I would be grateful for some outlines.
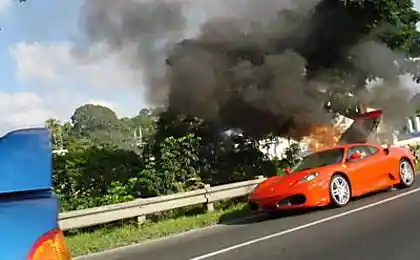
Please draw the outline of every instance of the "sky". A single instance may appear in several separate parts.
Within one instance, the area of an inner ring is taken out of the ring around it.
[[[76,63],[71,53],[74,43],[80,33],[78,25],[79,13],[83,0],[31,0],[24,4],[20,4],[17,0],[0,0],[0,24],[2,28],[0,35],[0,134],[22,127],[42,126],[47,118],[55,118],[61,121],[69,120],[76,107],[88,103],[104,105],[109,107],[115,111],[119,117],[136,115],[141,108],[147,106],[141,86],[143,82],[138,82],[138,72],[122,68],[115,57],[106,57],[89,64]],[[213,5],[206,10],[215,10]],[[199,20],[201,13],[194,18]],[[199,22],[195,22],[196,28]]]
[[[32,0],[20,5],[17,0],[0,0],[0,24],[2,28],[0,35],[0,133],[23,127],[42,126],[46,119],[53,117],[62,121],[69,120],[76,107],[88,103],[105,105],[113,109],[119,117],[136,115],[145,104],[141,87],[134,87],[132,82],[127,82],[126,72],[116,69],[117,64],[112,57],[100,60],[94,63],[82,65],[75,62],[71,54],[72,47],[79,32],[78,22],[79,12],[83,0]]]

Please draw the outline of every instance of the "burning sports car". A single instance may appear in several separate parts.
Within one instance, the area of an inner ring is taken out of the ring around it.
[[[341,136],[337,144],[329,148],[324,148],[306,156],[283,175],[271,177],[260,183],[251,193],[248,199],[251,209],[267,212],[289,209],[324,206],[331,204],[338,207],[345,206],[354,197],[391,187],[406,188],[412,186],[415,181],[415,159],[410,150],[404,147],[384,147],[374,142],[371,135],[378,126],[382,112],[377,110],[355,118],[353,122]]]

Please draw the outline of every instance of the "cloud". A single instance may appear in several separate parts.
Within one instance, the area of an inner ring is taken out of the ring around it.
[[[62,121],[68,121],[71,115],[76,107],[87,103],[107,106],[113,109],[117,112],[123,112],[116,105],[104,100],[90,100],[85,97],[74,95],[70,95],[64,91],[60,93],[56,92],[42,95],[32,92],[27,91],[14,93],[0,92],[0,136],[11,130],[22,128],[43,126],[46,119],[51,118],[56,118]]]
[[[10,53],[16,62],[18,78],[24,82],[35,82],[49,85],[66,84],[70,80],[81,86],[87,86],[112,89],[127,88],[136,89],[142,81],[142,74],[126,66],[119,60],[119,56],[116,55],[99,56],[106,51],[106,45],[96,45],[89,48],[89,57],[84,57],[82,52],[78,55],[70,44],[65,42],[57,43],[30,43],[22,42],[17,44],[10,49]]]
[[[7,12],[11,6],[12,2],[12,0],[0,0],[0,15],[2,15],[6,13],[7,13]]]
[[[105,106],[110,108],[116,112],[120,116],[132,116],[137,110],[133,111],[126,107],[107,100],[97,99],[93,99],[85,95],[75,95],[66,90],[60,90],[47,93],[38,93],[27,91],[18,92],[14,93],[0,92],[0,136],[11,130],[30,127],[39,127],[43,126],[46,119],[51,118],[55,118],[63,122],[69,121],[72,114],[76,107],[86,104],[92,104]]]
[[[19,128],[23,127],[27,127],[42,126],[45,119],[49,117],[52,113],[45,105],[41,97],[34,93],[28,92],[23,92],[12,94],[0,92],[0,134],[4,134],[6,132],[10,130]]]
[[[17,44],[10,49],[11,56],[15,59],[17,67],[17,74],[20,79],[25,82],[38,81],[42,83],[55,83],[59,80],[59,76],[57,70],[61,68],[68,61],[67,54],[67,48],[63,45],[44,45],[37,43],[32,44],[22,43]]]
[[[15,71],[18,81],[24,86],[24,92],[10,93],[0,92],[1,103],[0,108],[0,130],[42,125],[46,119],[52,117],[64,121],[68,121],[76,107],[88,103],[103,105],[111,108],[120,116],[132,116],[140,109],[142,101],[141,87],[138,87],[141,77],[138,73],[122,65],[118,58],[112,55],[105,58],[96,55],[103,52],[104,46],[92,46],[89,52],[91,56],[87,60],[83,55],[77,56],[69,43],[64,42],[56,43],[22,42],[10,47],[9,52],[16,65]]]

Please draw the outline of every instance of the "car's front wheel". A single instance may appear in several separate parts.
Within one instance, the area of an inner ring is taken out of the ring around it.
[[[405,159],[401,159],[399,163],[399,172],[400,182],[398,186],[398,188],[406,188],[410,187],[414,184],[415,178],[415,172],[413,167],[409,161]]]
[[[330,185],[330,196],[331,202],[333,206],[340,207],[344,206],[348,204],[351,198],[351,192],[350,185],[346,178],[342,175],[336,174],[331,178]]]

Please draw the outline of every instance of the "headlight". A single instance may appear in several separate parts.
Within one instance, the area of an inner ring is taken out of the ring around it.
[[[303,183],[311,181],[315,179],[319,174],[319,172],[315,172],[307,175],[298,182]]]

